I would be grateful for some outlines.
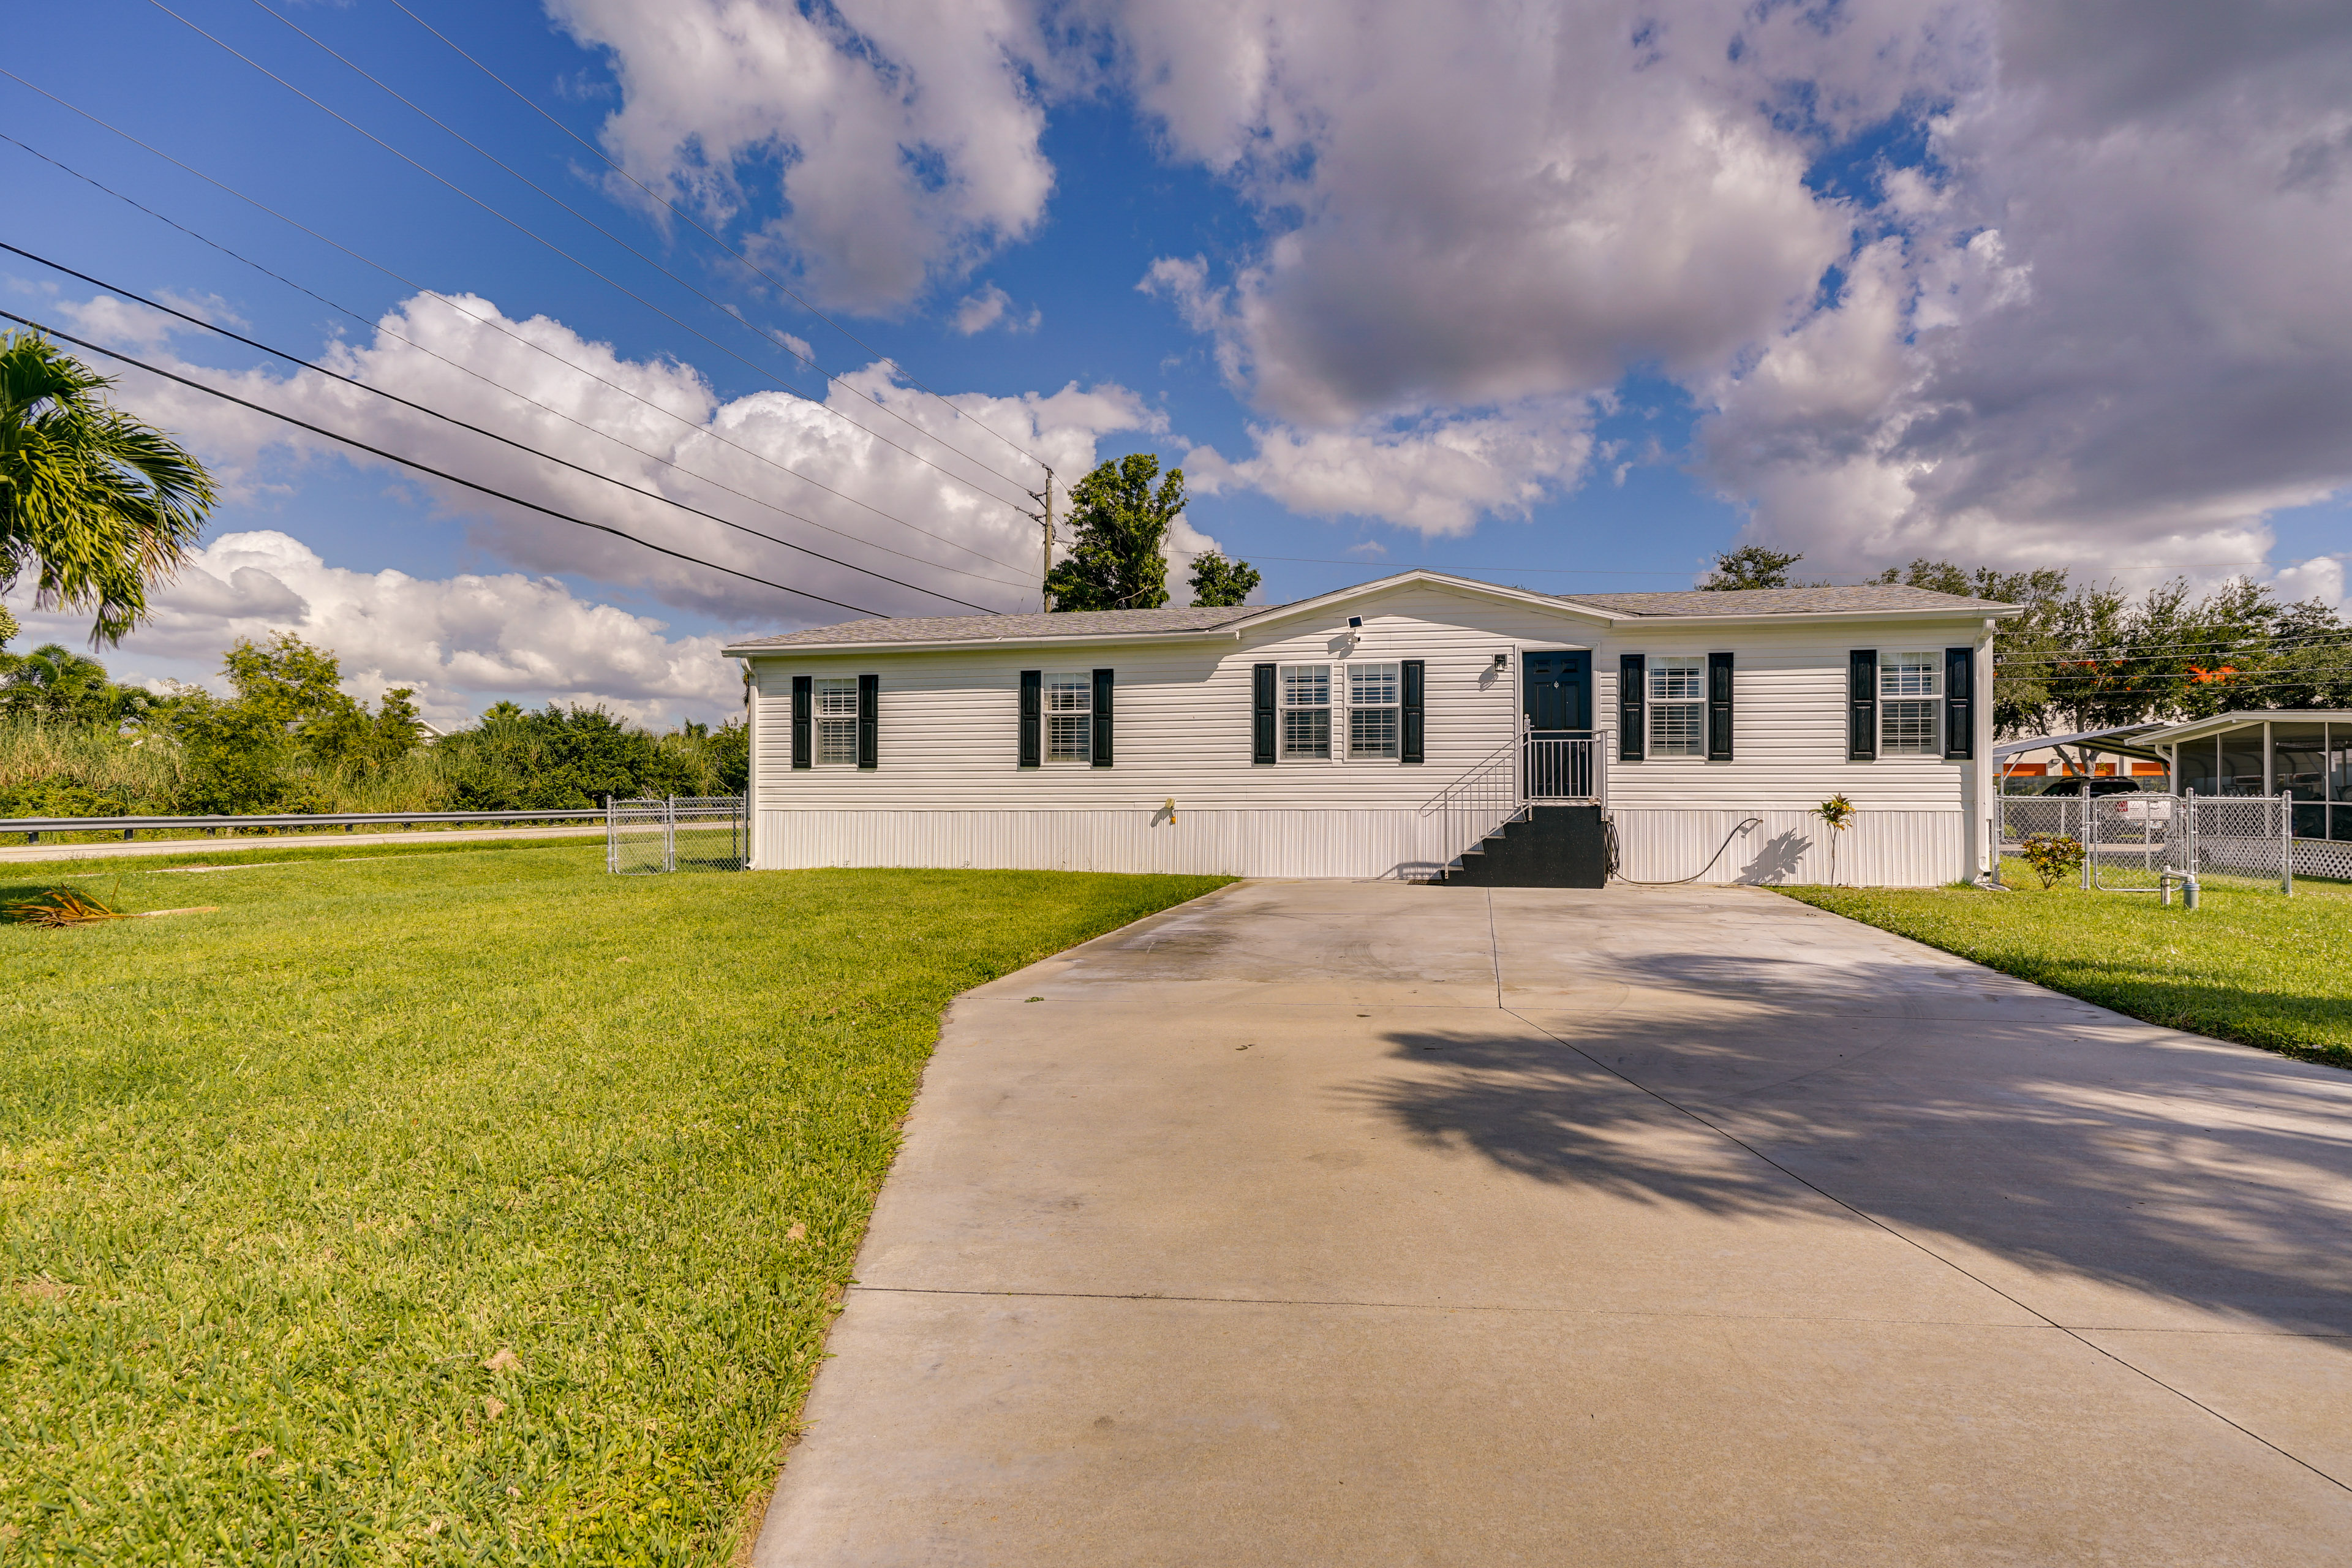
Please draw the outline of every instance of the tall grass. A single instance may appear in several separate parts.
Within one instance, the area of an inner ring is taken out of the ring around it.
[[[68,796],[78,792],[104,800],[119,801],[127,815],[169,811],[186,783],[184,762],[178,748],[161,737],[135,742],[97,726],[35,718],[0,719],[0,815],[14,814],[18,802],[27,803],[26,815],[47,814],[37,809],[42,795]]]

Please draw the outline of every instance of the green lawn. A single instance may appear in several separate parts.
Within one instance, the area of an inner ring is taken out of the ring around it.
[[[2088,892],[2066,885],[2044,892],[2023,862],[2009,861],[2001,872],[2011,894],[1958,888],[1906,890],[1794,887],[1779,889],[1794,898],[2150,1022],[2352,1068],[2352,887],[2299,879],[2294,898],[2282,898],[2275,885],[2217,879],[2206,885],[2197,912],[2160,906],[2153,895]]]
[[[0,1561],[193,1563],[725,1563],[766,1497],[947,999],[960,990],[1218,886],[1220,879],[996,872],[824,871],[609,878],[601,844],[364,851],[279,845],[210,858],[281,863],[197,875],[125,868],[119,898],[131,910],[217,904],[218,910],[52,931],[0,926]],[[58,883],[105,893],[116,865],[0,866],[0,900]]]

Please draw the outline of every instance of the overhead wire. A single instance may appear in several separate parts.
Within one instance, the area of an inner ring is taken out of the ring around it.
[[[571,128],[399,0],[390,0],[394,6],[485,75],[675,216],[719,246],[730,257],[862,350],[879,358],[889,358],[824,313],[795,290],[730,245],[723,238]],[[967,420],[1042,468],[1050,467],[1045,460],[976,416],[969,414],[910,374],[908,383],[940,403],[959,418]]]
[[[855,564],[768,533],[598,471],[347,375],[115,284],[111,284],[3,240],[0,248],[286,362],[385,399],[402,406],[647,499],[882,582],[988,614],[1001,613],[987,606]]]
[[[856,389],[810,355],[800,352],[771,332],[761,330],[732,309],[601,225],[402,93],[357,63],[260,0],[250,0],[254,5],[375,87],[505,173],[655,269],[709,305],[732,323],[744,329],[769,349],[779,348],[823,375],[831,384],[840,385],[917,433],[939,443],[951,453],[992,477],[1019,489],[1021,481],[989,467],[985,462],[946,441],[943,437]],[[845,411],[831,404],[814,399],[805,399],[855,428],[936,469],[951,479],[1019,511],[1019,505],[972,483],[969,479],[938,464],[849,417]],[[773,382],[790,396],[805,396],[764,368],[698,331],[697,335]],[[323,110],[335,115],[356,131],[362,128],[315,99],[309,100]],[[298,93],[302,91],[241,54],[237,55]],[[689,331],[697,331],[673,316],[667,318]],[[159,0],[151,0],[157,7],[175,16]],[[238,53],[215,37],[214,41],[233,54]],[[416,167],[423,171],[425,166],[412,159]],[[204,30],[182,21],[201,34]],[[397,151],[377,139],[387,150]]]
[[[487,327],[526,349],[629,399],[709,440],[739,452],[769,468],[838,496],[892,523],[973,557],[1025,574],[1031,568],[998,558],[974,547],[933,531],[835,490],[811,477],[682,416],[628,387],[563,358],[544,345],[514,331],[499,320],[468,310],[456,300],[333,238],[159,148],[0,65],[0,74],[163,161],[241,201],[286,226],[343,254],[424,297],[433,300],[478,325]],[[108,188],[3,132],[0,136],[102,190]],[[822,523],[811,523],[825,531],[883,549],[888,548]],[[312,295],[349,315],[355,313]],[[163,222],[173,222],[141,205]],[[141,205],[109,190],[134,206]],[[207,239],[205,243],[233,253]],[[195,237],[194,231],[174,225]]]
[[[856,534],[848,533],[699,472],[658,453],[651,451],[507,385],[416,341],[305,286],[114,189],[2,131],[0,138],[79,180],[265,276],[343,315],[383,336],[390,337],[507,396],[529,405],[657,465],[791,520],[930,569],[1027,592],[1030,583],[994,577],[903,552]],[[73,272],[30,252],[17,250],[36,261]],[[196,319],[198,324],[210,328],[210,323]],[[118,287],[100,282],[99,288]]]
[[[307,91],[285,79],[203,27],[174,11],[162,0],[149,0],[151,5],[169,16],[232,57],[245,63],[259,73],[278,84],[328,115],[403,161],[422,174],[478,207],[484,212],[513,228],[519,233],[539,244],[555,255],[562,258],[590,276],[605,284],[615,291],[635,301],[679,328],[691,333],[719,352],[730,357],[760,374],[776,383],[778,386],[793,395],[801,396],[796,393],[793,393],[789,385],[765,368],[682,320],[626,286],[556,243],[539,234],[528,226],[502,211],[428,166],[420,160],[403,151],[389,142],[366,129]],[[972,489],[975,493],[984,495],[990,500],[1016,512],[1026,513],[1017,501],[993,494],[973,484],[967,479],[953,474],[951,470],[941,468],[928,458],[924,458],[884,437],[863,426],[857,426],[874,438],[922,462]],[[682,279],[676,279],[675,274],[670,274],[659,265],[618,239],[582,216],[580,219],[614,241],[664,272],[690,289],[692,285],[684,285]],[[534,184],[532,188],[561,205],[566,205]],[[728,314],[730,319],[748,327],[750,323],[742,322],[740,318],[724,310],[724,306],[719,306],[722,312]],[[816,406],[830,409],[830,405],[819,403],[813,399],[805,399]],[[833,491],[842,499],[856,501],[856,498],[848,496],[845,492]],[[832,410],[839,416],[844,418],[845,422],[855,425],[856,421],[847,421],[845,416],[840,416],[838,410]],[[521,175],[516,174],[515,177],[526,184],[531,184]],[[565,210],[572,212],[574,216],[581,216],[577,212],[566,205]],[[831,489],[819,483],[821,488]],[[763,335],[762,342],[769,342]],[[515,173],[509,168],[509,174]],[[483,153],[484,157],[490,156]],[[708,295],[702,297],[708,300]]]
[[[654,542],[610,525],[591,521],[367,443],[150,363],[115,349],[69,334],[55,327],[2,309],[0,317],[197,391],[413,469],[565,522],[605,533],[667,556],[768,587],[869,616],[880,616],[879,612],[730,567]]]

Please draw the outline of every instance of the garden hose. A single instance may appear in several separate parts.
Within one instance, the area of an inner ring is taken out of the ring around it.
[[[1763,820],[1759,816],[1748,816],[1730,831],[1709,860],[1697,871],[1687,877],[1665,880],[1643,880],[1623,877],[1619,870],[1618,843],[1612,817],[1603,817],[1606,879],[1619,880],[1633,886],[1663,887],[1681,885],[1696,881],[1709,871],[1736,837],[1754,826],[1760,826]]]

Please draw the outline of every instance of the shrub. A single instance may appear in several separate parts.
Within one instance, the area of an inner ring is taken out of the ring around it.
[[[2084,860],[2085,852],[2082,844],[2072,836],[2036,834],[2026,838],[2021,847],[2022,857],[2039,878],[2045,891],[2059,881],[2077,872]]]

